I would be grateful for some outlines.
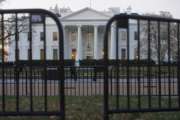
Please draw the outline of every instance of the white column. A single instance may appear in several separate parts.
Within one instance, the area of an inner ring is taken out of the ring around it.
[[[97,60],[98,58],[98,26],[95,25],[94,28],[94,59]]]
[[[115,59],[116,57],[116,41],[115,37],[116,39],[115,31],[115,27],[113,24],[111,27],[111,33],[110,46],[110,59]]]
[[[78,26],[78,33],[77,46],[77,50],[76,61],[82,60],[82,39],[81,26]]]
[[[66,27],[67,26],[63,25],[63,29],[64,41],[64,59],[67,59],[66,55],[67,57],[67,48],[69,48],[65,45],[67,45],[67,40],[66,36],[67,38],[66,33]],[[52,57],[53,59],[53,56]]]

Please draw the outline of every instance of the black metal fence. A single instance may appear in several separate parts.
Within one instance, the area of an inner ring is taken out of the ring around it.
[[[32,79],[32,81],[30,81],[30,70],[28,66],[27,65],[23,65],[20,69],[18,74],[19,76],[19,96],[29,96],[31,92],[29,88],[30,84],[32,84],[32,92],[33,96],[44,96],[45,94],[48,96],[59,96],[59,84],[58,86],[59,79],[57,66],[47,66],[46,71],[47,69],[47,73],[44,72],[43,66],[33,66],[32,75],[31,73]],[[97,72],[95,72],[97,66],[93,67],[94,66],[79,67],[71,66],[67,66],[69,67],[65,67],[65,88],[64,88],[66,97],[67,96],[88,96],[99,95],[103,95],[103,75],[102,70]],[[4,71],[4,83],[6,96],[16,96],[16,82],[14,78],[15,76],[15,69],[11,64],[8,68],[8,65]],[[2,95],[2,88],[0,91],[0,95]],[[45,93],[45,87],[46,87],[47,91],[47,93]],[[45,73],[46,75],[46,81],[43,79],[45,79]],[[46,82],[46,86],[45,86],[45,82]],[[2,80],[2,75],[1,78]]]
[[[104,93],[103,89],[104,81],[104,66],[94,66],[65,66],[64,73],[65,71],[65,96],[102,96]],[[129,94],[132,96],[137,97],[139,94],[143,96],[148,96],[148,85],[147,74],[148,68],[146,64],[137,66],[136,64],[132,64],[129,68]],[[108,70],[109,84],[108,82],[109,90],[109,95],[113,97],[117,95],[117,80],[116,82],[117,75],[117,71],[118,72],[119,81],[118,79],[119,85],[119,96],[126,97],[127,95],[127,68],[125,64],[119,65],[119,69],[113,66],[109,67]],[[43,66],[41,66],[39,61],[38,65],[33,66],[32,75],[32,83],[33,93],[32,91],[33,96],[42,96],[46,95],[44,90],[45,88],[44,71]],[[59,96],[59,91],[58,80],[59,80],[57,67],[52,65],[47,65],[47,96]],[[30,69],[26,66],[27,62],[21,65],[19,72],[19,96],[29,96],[30,94],[29,85],[30,87],[30,72],[29,74]],[[14,69],[13,65],[5,65],[8,67],[4,70],[5,84],[4,82],[6,96],[16,96],[16,82],[14,78]],[[161,96],[168,96],[169,94],[168,70],[168,65],[161,65],[162,70],[160,75],[161,79]],[[157,64],[152,65],[151,79],[151,96],[158,96],[159,88],[159,84],[158,79],[159,75],[158,68]],[[177,85],[178,85],[176,65],[172,65],[170,73],[171,83],[171,96],[178,96]],[[137,73],[139,68],[141,70],[141,74]],[[2,88],[0,91],[0,95],[2,95]],[[137,80],[140,76],[140,81]],[[140,88],[140,93],[138,92]]]
[[[65,118],[64,88],[64,63],[63,34],[63,29],[58,17],[54,14],[48,11],[39,9],[30,9],[16,10],[0,10],[0,45],[2,46],[1,51],[0,78],[0,115],[7,116],[18,116],[26,115],[39,116],[43,115],[45,116],[54,115],[61,116],[64,120]],[[56,84],[57,94],[58,99],[56,103],[57,109],[50,109],[48,102],[51,100],[48,96],[49,91],[48,87],[49,83],[47,76],[47,38],[46,40],[47,19],[51,19],[57,27],[58,35],[59,36],[57,41],[58,45],[58,59],[55,64],[57,69],[58,76],[57,77]],[[34,57],[34,43],[36,42],[33,36],[36,32],[35,29],[38,29],[37,25],[42,32],[41,36],[42,50],[42,59],[39,65],[42,67],[34,65],[35,58]],[[22,64],[21,60],[25,59],[23,58],[20,56],[25,53],[28,56],[25,58],[27,62],[26,66]],[[22,46],[28,48],[28,51],[25,51]],[[41,95],[42,97],[36,98],[37,95]],[[38,76],[39,72],[42,72],[41,76]],[[36,91],[40,86],[42,89],[38,89],[39,91]],[[10,50],[8,54],[6,51]],[[11,56],[13,58],[7,58]]]
[[[0,10],[1,45],[2,45],[1,53],[0,76],[0,115],[10,116],[25,115],[58,115],[65,119],[65,105],[64,96],[100,96],[104,95],[104,120],[108,120],[110,114],[126,112],[146,112],[169,111],[180,111],[180,51],[180,31],[180,21],[174,19],[154,17],[147,17],[135,15],[115,15],[107,24],[104,43],[104,59],[100,61],[96,61],[96,64],[92,64],[88,61],[89,66],[84,63],[80,66],[76,66],[72,65],[66,66],[64,62],[63,37],[63,30],[58,18],[53,14],[47,11],[37,9],[35,10],[23,10]],[[57,25],[59,37],[58,42],[58,60],[50,60],[47,58],[46,21],[47,18],[52,18]],[[43,47],[41,56],[43,60],[37,60],[33,58],[33,45],[34,39],[32,38],[35,26],[41,26],[42,30],[41,42]],[[115,26],[115,45],[116,53],[114,60],[110,60],[108,44],[112,40],[108,40],[110,28]],[[19,56],[22,54],[19,44],[19,38],[21,33],[29,33],[23,40],[26,39],[29,49],[26,61]],[[7,45],[10,45],[14,44],[14,61],[7,61],[5,49]],[[51,109],[48,103],[55,96],[59,98],[55,104],[59,109]],[[131,39],[133,35],[136,39]],[[24,102],[26,102],[26,106],[24,106]],[[13,110],[11,106],[15,106]]]
[[[134,15],[121,14],[115,16],[111,19],[109,21],[106,28],[104,43],[104,60],[105,64],[104,75],[104,120],[108,120],[110,114],[136,112],[147,112],[170,111],[180,111],[180,69],[180,35],[179,28],[180,20],[172,19],[171,18],[153,17]],[[109,36],[108,32],[112,29],[113,26],[115,29],[115,58],[114,67],[109,64],[109,55],[108,51],[111,50],[108,48],[109,40]],[[109,69],[113,67],[115,71],[114,76],[113,80],[110,73],[109,75]],[[122,65],[118,63],[119,59],[127,61]],[[130,64],[132,59],[135,59],[136,63],[135,65]],[[142,64],[140,60],[147,60],[146,64]],[[109,86],[114,82],[113,88]],[[111,96],[113,92],[115,95]]]

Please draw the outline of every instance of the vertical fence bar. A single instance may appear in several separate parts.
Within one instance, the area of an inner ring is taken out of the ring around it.
[[[147,70],[147,74],[148,88],[148,105],[150,109],[151,107],[151,77],[150,79],[151,75],[151,37],[150,32],[151,32],[150,28],[151,30],[150,25],[150,20],[148,20],[148,61]]]
[[[109,76],[108,71],[108,35],[109,29],[111,25],[112,24],[107,24],[106,29],[106,31],[104,35],[104,57],[103,55],[104,59],[104,73],[103,71],[104,75],[104,89],[103,87],[104,91],[104,104],[103,119],[105,120],[109,120],[109,116],[108,114],[109,108],[108,104],[109,100],[108,99],[109,95],[108,91],[109,93],[108,88],[109,90],[108,82],[109,84],[108,79]]]
[[[180,110],[180,29],[179,31],[180,27],[179,29],[180,25],[178,24],[180,24],[178,21],[177,23],[177,34],[178,48],[178,58],[177,62],[178,60],[177,68],[177,72],[178,86],[178,106]]]
[[[76,80],[72,78],[74,77],[72,76],[75,75],[75,68],[76,70],[75,66],[71,66],[70,69],[70,80],[71,88],[73,88],[69,90],[71,90],[70,95],[74,95],[73,89],[74,85],[74,83],[72,83]],[[74,74],[73,74],[73,73],[74,73]]]
[[[64,64],[65,66],[64,61],[64,35],[62,26],[59,22],[59,19],[56,19],[56,20],[58,27],[58,31],[59,35],[58,33],[59,41],[58,40],[59,44],[59,59],[58,70],[60,74],[59,73],[59,77],[58,84],[60,88],[59,91],[60,102],[59,103],[60,106],[59,107],[62,114],[61,117],[62,120],[65,120],[65,92],[64,94],[65,90],[64,90],[65,88],[64,83],[65,79]]]
[[[170,48],[171,44],[170,46],[171,42],[170,41],[170,22],[168,22],[168,102],[169,100],[168,105],[170,109],[171,107],[171,65],[170,67],[171,61],[171,52]]]
[[[119,33],[118,22],[116,22],[116,26],[114,26],[116,30],[116,88],[117,92],[116,99],[117,104],[116,102],[117,106],[116,106],[118,110],[119,108],[119,48],[118,50],[119,46],[118,48],[119,44]]]
[[[78,86],[77,84],[78,88],[78,89],[77,92],[78,90],[77,94],[79,97],[80,93],[80,88],[81,80],[77,81]],[[80,69],[79,75],[79,79],[81,79],[81,71]],[[91,71],[90,70],[90,75],[91,75]],[[87,82],[88,84],[89,79]],[[88,88],[86,89],[89,89],[89,85]],[[87,67],[87,69],[88,69],[88,68]],[[83,70],[82,71],[83,73]],[[88,75],[89,77],[89,74]],[[90,77],[91,77],[91,76],[90,76]]]
[[[32,78],[32,14],[29,14],[29,49],[30,53],[29,60],[29,67],[30,71],[29,69],[30,74],[29,72],[29,77],[30,83],[29,81],[30,85],[30,111],[33,112],[33,93],[32,92],[33,88],[32,83],[33,85]]]
[[[90,96],[92,96],[92,92],[93,86],[92,87],[93,77],[93,70],[90,71],[90,77],[91,75],[90,79],[91,85],[91,89],[90,87],[91,91],[89,92],[91,92]],[[80,80],[79,82],[79,94],[80,92]],[[89,66],[88,65],[88,67],[89,67]],[[91,68],[91,67],[90,66],[90,68]],[[81,77],[82,79],[82,76]]]
[[[4,40],[5,42],[4,35],[4,14],[1,14],[1,36],[2,50],[1,48],[2,52],[1,50],[2,54],[2,58],[1,56],[2,64],[2,111],[5,112],[5,81],[4,68],[5,70],[4,65]]]
[[[44,99],[44,105],[45,109],[44,107],[46,113],[47,111],[47,91],[48,93],[47,88],[47,63],[46,50],[47,50],[46,45],[46,16],[45,15],[41,16],[43,17],[43,39],[44,37],[43,45],[44,50],[43,48],[44,51],[43,53],[44,55],[43,54],[44,57],[43,61],[44,73],[44,77],[45,85],[44,88],[45,86],[44,91],[44,96],[45,94]]]
[[[126,67],[127,71],[127,80],[126,78],[127,82],[127,106],[129,110],[130,108],[130,90],[129,86],[130,88],[130,83],[129,70],[129,65],[130,61],[129,63],[130,59],[129,57],[130,55],[130,44],[129,46],[130,42],[130,36],[129,38],[130,33],[130,29],[129,26],[130,28],[129,23],[129,19],[127,19],[128,21],[127,34],[127,67],[126,65],[127,69]]]
[[[161,70],[161,51],[160,53],[161,49],[161,43],[160,30],[160,23],[158,20],[158,52],[157,50],[158,54],[158,104],[160,109],[161,107],[161,88],[162,90],[161,85],[161,73],[162,75]]]
[[[138,18],[137,24],[137,28],[138,42],[138,50],[137,48],[138,56],[138,108],[141,109],[141,84],[140,79],[141,81],[141,75],[140,77],[141,73],[140,75],[141,70],[140,59],[140,21]]]
[[[18,23],[18,15],[16,12],[15,17],[15,74],[16,88],[16,111],[19,112],[19,67],[18,69],[19,65],[18,66],[19,63],[19,44],[18,46],[19,38]]]
[[[87,97],[89,93],[88,85],[89,86],[88,82],[89,78],[89,69],[87,69],[87,81],[86,82],[87,86],[86,91],[87,89]],[[79,72],[77,73],[80,73],[80,67],[77,68],[79,68]],[[81,74],[78,74],[79,78],[80,76],[79,75]]]
[[[110,78],[110,95],[113,96],[113,91],[114,93],[113,88],[113,80],[112,75],[113,77],[112,73],[113,75],[113,70],[111,68],[109,71],[110,73],[109,78],[110,76],[109,80]]]
[[[94,76],[93,80],[94,84],[94,90],[95,88],[94,95],[97,95],[97,87],[96,89],[97,85],[96,87],[97,82],[99,75],[98,77],[97,69],[99,68],[98,65],[95,64],[94,68],[95,68]],[[83,79],[83,81],[84,81],[84,80]]]

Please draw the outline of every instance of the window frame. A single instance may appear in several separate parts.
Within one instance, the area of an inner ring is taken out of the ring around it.
[[[44,32],[40,32],[40,41],[44,41]]]
[[[121,59],[124,60],[126,59],[126,48],[121,48]]]
[[[40,51],[40,60],[45,60],[44,52],[45,52],[43,48],[41,48]]]
[[[58,32],[54,32],[52,33],[53,41],[58,41]]]
[[[127,31],[121,31],[121,36],[120,37],[122,41],[127,41]]]
[[[52,58],[54,60],[58,60],[58,49],[57,48],[53,48],[52,51],[53,52],[52,55],[53,55]],[[56,57],[54,56],[55,54],[54,55],[54,50],[56,50]]]

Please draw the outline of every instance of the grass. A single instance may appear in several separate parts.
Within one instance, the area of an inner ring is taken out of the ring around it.
[[[92,96],[88,97],[66,97],[66,120],[102,120],[102,118],[103,104],[102,106],[103,101],[102,97],[98,96]],[[180,118],[180,112],[161,112],[157,113],[143,113],[123,114],[125,113],[113,115],[110,116],[111,120],[171,120],[179,120]],[[58,120],[59,118],[55,116],[50,116],[48,117],[0,117],[0,120],[47,120]],[[58,98],[56,97],[48,97],[48,108],[52,110],[56,110],[58,107]],[[6,102],[7,100],[6,106],[7,104],[6,108],[8,111],[12,111],[15,110],[15,98],[13,97],[6,97]],[[44,102],[42,97],[34,97],[34,107],[35,107],[37,111],[43,109]],[[29,99],[24,97],[20,97],[20,108],[23,110],[28,110],[29,103]],[[126,103],[126,100],[123,98],[122,97],[121,102],[122,105]],[[134,104],[136,104],[137,100],[135,98],[130,101]],[[141,101],[145,101],[144,97]],[[166,102],[163,102],[163,104],[166,104]]]

